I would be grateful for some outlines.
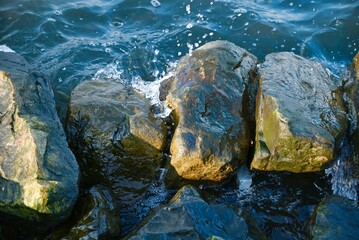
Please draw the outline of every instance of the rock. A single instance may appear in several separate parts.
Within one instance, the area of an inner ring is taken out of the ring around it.
[[[80,204],[77,204],[80,209],[76,209],[82,217],[81,218],[70,231],[67,237],[63,238],[64,239],[110,239],[120,235],[120,227],[119,206],[117,206],[114,195],[110,190],[105,187],[97,185],[92,187],[88,193],[80,200]]]
[[[150,102],[145,97],[134,90],[111,79],[103,80],[89,80],[82,83],[73,90],[70,102],[66,128],[70,145],[78,159],[83,177],[82,181],[85,186],[91,186],[95,184],[102,184],[111,187],[124,210],[141,198],[149,185],[154,178],[162,160],[162,153],[165,142],[165,132],[162,126],[162,121],[154,118],[150,110]],[[129,212],[128,217],[136,220],[136,214]]]
[[[55,104],[52,91],[48,81],[43,75],[32,70],[30,65],[21,57],[14,53],[8,53],[0,52],[0,170],[0,212],[37,222],[42,222],[42,225],[54,224],[67,218],[71,212],[78,195],[78,178],[79,172],[76,159],[68,147],[63,129],[55,110]]]
[[[260,79],[260,87],[258,91],[256,103],[256,143],[255,155],[251,165],[252,169],[272,171],[307,172],[319,171],[326,167],[332,160],[340,142],[346,131],[347,123],[342,97],[334,80],[324,67],[316,62],[308,60],[289,52],[267,54],[264,62],[259,69]]]
[[[359,110],[359,51],[355,57],[354,56],[353,62],[349,69],[348,73],[343,77],[344,81],[345,96],[344,95],[348,110],[347,113],[349,117],[350,121],[350,125],[348,137],[349,144],[352,149],[349,155],[349,159],[346,163],[346,172],[350,178],[359,179],[359,141],[358,143],[359,135],[359,120],[358,116]]]
[[[312,220],[311,235],[313,239],[356,239],[358,235],[359,227],[359,208],[357,202],[340,196],[333,195],[325,198],[318,206],[315,211]]]
[[[264,239],[263,235],[257,227],[254,235],[250,234],[249,226],[241,215],[241,211],[236,211],[223,205],[210,205],[203,200],[195,189],[189,185],[181,189],[174,197],[168,205],[163,207],[157,211],[154,215],[149,217],[142,227],[125,238],[133,240],[138,239],[252,239]]]
[[[166,89],[161,91],[161,99],[167,91],[166,103],[173,111],[176,123],[176,127],[170,148],[172,156],[171,163],[179,175],[184,178],[194,180],[203,180],[220,181],[231,175],[238,165],[247,159],[247,154],[250,143],[250,136],[249,127],[251,103],[249,101],[250,96],[249,85],[255,82],[254,78],[257,61],[256,57],[245,50],[229,42],[223,41],[214,41],[206,44],[181,59],[176,70],[175,76],[170,80],[171,87],[163,83]]]

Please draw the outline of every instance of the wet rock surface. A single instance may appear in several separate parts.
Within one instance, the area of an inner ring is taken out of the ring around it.
[[[144,96],[138,93],[133,89],[111,79],[93,80],[86,81],[76,87],[71,96],[67,125],[67,132],[70,145],[77,157],[81,168],[83,186],[87,187],[100,183],[111,187],[122,207],[123,219],[127,221],[136,221],[136,211],[141,211],[141,209],[134,210],[131,206],[137,203],[144,195],[150,184],[155,178],[162,161],[162,153],[165,141],[165,134],[163,130],[162,121],[154,118],[150,110],[150,103]],[[128,211],[129,207],[135,212]]]
[[[100,185],[96,185],[89,190],[89,192],[82,197],[77,205],[81,209],[76,209],[77,213],[81,218],[72,228],[67,236],[62,239],[110,239],[120,236],[120,226],[119,207],[115,198],[111,190],[105,187]]]
[[[186,186],[181,189],[174,197],[168,205],[158,210],[154,215],[149,217],[144,224],[138,231],[131,234],[125,239],[246,239],[250,238],[261,239],[265,239],[258,228],[254,231],[250,231],[249,226],[241,215],[241,211],[236,211],[223,205],[210,205],[202,199],[196,189],[190,186]],[[254,236],[249,233],[255,233]]]
[[[55,104],[51,87],[47,78],[43,75],[33,70],[31,66],[21,57],[17,54],[0,52],[0,188],[0,211],[4,213],[35,222],[41,222],[42,226],[52,225],[67,218],[70,214],[78,195],[78,180],[79,170],[74,156],[68,147],[63,129],[55,110]]]
[[[238,165],[246,160],[250,141],[249,123],[250,119],[249,85],[254,82],[254,78],[257,61],[256,57],[245,50],[229,42],[223,41],[215,41],[204,45],[181,59],[176,70],[175,76],[171,79],[169,84],[164,84],[160,95],[162,99],[167,91],[166,104],[173,109],[176,123],[176,127],[170,149],[172,155],[171,164],[180,176],[186,179],[220,181],[231,175]]]
[[[12,190],[0,193],[0,238],[9,239],[148,239],[166,238],[177,239],[266,239],[351,238],[356,231],[357,203],[335,196],[327,197],[317,206],[323,197],[331,194],[328,170],[312,173],[326,167],[336,155],[341,155],[331,167],[332,174],[343,166],[348,167],[341,170],[351,178],[357,170],[356,159],[358,88],[358,71],[357,56],[347,75],[341,79],[343,85],[338,90],[339,79],[334,80],[321,65],[290,53],[278,53],[269,55],[257,74],[257,61],[254,56],[229,42],[217,41],[205,45],[181,59],[174,76],[161,82],[159,98],[175,109],[163,122],[152,116],[161,112],[162,105],[151,106],[149,101],[131,87],[112,79],[90,80],[79,85],[72,95],[66,127],[70,144],[78,159],[82,175],[80,188],[83,193],[67,221],[51,228],[33,228],[32,223],[50,219],[52,224],[64,219],[66,215],[37,213],[28,206],[13,210],[9,202],[25,190],[20,184],[44,183],[39,174],[39,163],[31,159],[51,153],[47,144],[54,140],[44,141],[41,131],[49,131],[43,117],[32,117],[34,113],[52,108],[52,96],[43,93],[48,88],[47,79],[41,74],[32,71],[23,60],[13,53],[11,61],[4,61],[15,69],[11,76],[0,73],[0,187]],[[239,165],[251,158],[255,129],[255,108],[257,112],[257,147],[252,168],[276,172],[251,171],[246,164]],[[30,161],[14,160],[19,167],[12,171],[3,153],[5,138],[17,144],[7,144],[9,155]],[[25,76],[31,84],[13,81],[13,76]],[[47,162],[40,162],[52,175],[60,171],[49,171]],[[342,231],[344,221],[350,221],[346,232]],[[4,176],[11,176],[19,182],[10,182]],[[57,193],[69,194],[64,187]],[[201,190],[188,186],[178,189],[188,183]],[[2,196],[9,198],[4,206]],[[66,163],[60,169],[68,171]],[[337,179],[332,177],[332,188]],[[348,187],[342,187],[343,192],[348,192]],[[340,142],[346,130],[346,138]],[[259,105],[255,106],[256,95]],[[261,84],[257,94],[259,79]]]
[[[311,231],[311,235],[312,239],[356,239],[358,235],[359,227],[359,208],[357,202],[346,198],[335,195],[327,197],[319,204],[314,213],[312,226]]]
[[[305,59],[293,53],[285,52],[281,53],[273,53],[266,56],[265,61],[259,69],[260,79],[260,85],[256,101],[256,132],[255,155],[250,167],[254,169],[273,171],[308,172],[321,170],[331,163],[345,133],[347,125],[344,105],[341,94],[338,90],[338,85],[323,66],[316,62]]]
[[[359,53],[357,53],[353,60],[352,64],[349,69],[348,73],[344,77],[345,98],[347,105],[347,110],[350,122],[349,134],[348,135],[349,140],[348,144],[352,147],[352,151],[351,158],[348,163],[347,171],[350,171],[350,177],[354,178],[359,180],[359,145],[358,141],[359,137],[359,120],[358,116],[359,110]]]

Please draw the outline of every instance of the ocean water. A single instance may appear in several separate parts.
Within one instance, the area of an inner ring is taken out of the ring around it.
[[[248,50],[262,61],[267,53],[282,51],[292,51],[307,58],[316,59],[326,66],[338,78],[359,50],[359,0],[241,0],[90,0],[0,0],[0,46],[0,51],[15,51],[23,56],[40,71],[48,75],[52,84],[60,118],[64,121],[66,115],[68,99],[73,88],[87,79],[109,77],[114,78],[123,83],[128,84],[145,93],[148,98],[156,102],[159,82],[171,75],[173,68],[179,59],[207,42],[220,39],[231,41]],[[251,173],[241,169],[237,179],[221,187],[205,189],[212,201],[247,207],[269,238],[278,239],[306,239],[306,224],[315,206],[324,195],[331,192],[331,186],[326,185],[330,181],[324,173],[296,175]],[[330,173],[335,176],[336,169],[341,169],[336,164]],[[165,191],[160,181],[161,189],[161,194]],[[350,193],[350,189],[345,191],[342,195]],[[156,199],[149,200],[161,204]],[[124,226],[129,230],[132,226]],[[346,190],[341,185],[337,187]]]
[[[51,78],[61,119],[64,119],[69,94],[76,85],[85,80],[92,78],[99,72],[108,76],[113,76],[127,82],[140,78],[145,81],[153,81],[165,75],[169,66],[174,63],[182,56],[194,50],[207,42],[220,39],[231,41],[247,49],[262,60],[266,54],[279,51],[292,51],[305,57],[318,59],[336,74],[340,74],[341,70],[348,64],[359,49],[359,0],[353,0],[244,0],[240,1],[230,0],[170,0],[54,0],[50,1],[38,0],[0,0],[0,45],[5,45],[24,56],[27,60]]]

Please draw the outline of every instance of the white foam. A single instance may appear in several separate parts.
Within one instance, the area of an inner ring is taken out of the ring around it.
[[[161,102],[159,98],[160,90],[160,86],[162,82],[171,78],[174,74],[174,69],[177,65],[177,63],[170,63],[169,68],[166,74],[162,77],[156,80],[151,82],[142,80],[141,77],[137,76],[132,77],[132,79],[124,76],[124,71],[121,69],[119,69],[119,62],[109,64],[105,67],[97,71],[93,78],[94,79],[113,79],[120,83],[125,84],[123,85],[129,86],[129,85],[139,92],[143,94],[146,98],[150,100],[151,104],[154,105],[159,106],[161,110],[158,114],[155,114],[155,117],[159,118],[163,118],[167,117],[171,113],[172,109],[168,108],[162,100]]]
[[[131,81],[132,85],[132,87],[141,93],[145,95],[146,98],[150,100],[151,104],[154,105],[160,106],[161,112],[157,114],[155,114],[155,117],[159,118],[163,118],[167,117],[171,113],[172,109],[168,108],[165,103],[164,101],[160,101],[159,97],[160,91],[160,87],[162,82],[169,79],[170,78],[174,75],[174,71],[170,70],[166,75],[159,79],[151,82],[145,81],[143,81],[140,77],[136,77]]]
[[[120,71],[117,67],[117,64],[113,63],[109,64],[106,67],[99,70],[98,70],[93,78],[94,79],[113,79],[124,84],[126,84],[125,79],[123,76],[124,71],[121,68]]]
[[[239,186],[239,190],[241,191],[250,192],[252,191],[252,178],[251,174],[248,169],[246,165],[244,163],[240,168],[237,173],[237,182]]]
[[[5,45],[0,45],[0,52],[11,52],[15,53],[15,51]]]
[[[160,7],[161,5],[161,3],[157,0],[151,0],[151,5],[154,7]]]

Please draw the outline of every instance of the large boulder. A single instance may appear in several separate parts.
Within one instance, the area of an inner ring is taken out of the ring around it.
[[[161,208],[152,216],[147,219],[141,228],[127,236],[126,239],[136,240],[137,239],[201,239],[265,239],[264,235],[259,229],[257,225],[252,222],[248,224],[242,216],[241,210],[237,211],[223,205],[211,205],[204,201],[193,187],[189,186],[185,186],[176,194],[168,205]]]
[[[349,178],[359,179],[359,119],[358,115],[359,111],[359,51],[354,58],[352,64],[347,72],[344,76],[345,99],[347,104],[348,114],[350,121],[350,125],[348,137],[349,139],[349,144],[352,148],[350,154],[349,159],[343,164],[345,168]]]
[[[312,223],[310,231],[312,239],[357,239],[358,235],[359,227],[359,207],[357,202],[340,196],[332,195],[334,196],[329,196],[322,200],[322,201],[317,207],[313,215]]]
[[[240,164],[246,160],[250,141],[250,134],[249,127],[251,103],[249,100],[251,95],[249,89],[251,84],[255,85],[255,72],[257,61],[256,57],[232,43],[225,41],[214,41],[206,44],[181,59],[178,64],[175,76],[166,85],[166,91],[161,90],[161,97],[167,93],[166,102],[169,107],[173,109],[176,125],[170,149],[172,157],[171,164],[180,176],[186,179],[220,181],[228,177]]]
[[[43,75],[32,70],[30,65],[21,57],[14,53],[6,53],[0,52],[0,185],[0,212],[37,222],[54,223],[64,220],[68,217],[78,196],[78,178],[79,172],[76,159],[68,147],[63,129],[55,110],[55,104],[52,91],[49,82]]]
[[[89,190],[89,192],[82,197],[77,205],[80,209],[75,209],[81,217],[71,229],[68,235],[62,239],[81,239],[85,240],[94,239],[110,239],[120,235],[120,226],[119,207],[111,190],[101,185],[96,185]]]
[[[82,183],[87,187],[97,184],[103,184],[112,188],[124,211],[142,198],[150,183],[155,177],[162,160],[162,153],[165,143],[166,135],[162,125],[162,121],[154,118],[150,108],[150,101],[133,89],[111,79],[89,80],[82,83],[73,90],[70,102],[66,128],[70,145],[78,159],[82,175]],[[136,213],[128,213],[127,216],[136,222]]]
[[[271,171],[310,172],[322,170],[331,162],[343,136],[346,130],[347,122],[342,98],[336,82],[322,65],[289,52],[267,54],[264,62],[259,69],[260,83],[256,101],[256,131],[255,154],[250,168]]]

